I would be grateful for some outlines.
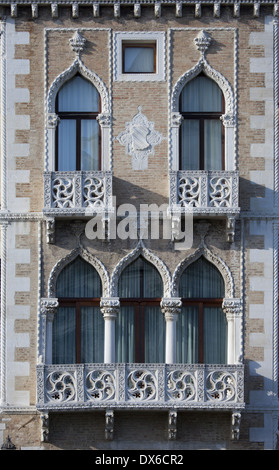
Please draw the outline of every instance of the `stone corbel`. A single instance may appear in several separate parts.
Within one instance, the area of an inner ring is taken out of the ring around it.
[[[234,242],[235,234],[235,217],[233,216],[227,216],[226,223],[226,238],[229,243],[233,243]]]
[[[49,244],[53,244],[55,241],[55,218],[47,218],[46,223],[46,229],[47,243]]]
[[[177,1],[176,4],[176,17],[182,17],[182,3],[181,1]]]
[[[41,442],[48,442],[49,440],[49,417],[48,413],[44,413],[40,415],[41,421]]]
[[[168,412],[168,439],[171,440],[175,440],[177,435],[177,412],[172,410]]]
[[[135,3],[134,6],[134,16],[135,18],[139,18],[141,15],[141,4],[139,3]]]
[[[51,14],[52,18],[58,18],[58,4],[56,3],[51,3]]]
[[[106,440],[113,440],[114,434],[114,414],[113,410],[106,410],[105,417],[105,436]]]
[[[161,2],[157,1],[156,0],[154,7],[154,14],[156,18],[160,18],[161,16]]]
[[[38,4],[34,3],[32,3],[31,6],[32,17],[33,19],[38,18]]]
[[[95,2],[93,4],[93,16],[96,17],[94,18],[99,17],[99,3]]]
[[[239,439],[240,429],[241,417],[241,413],[239,412],[233,412],[232,415],[232,438],[233,440],[237,440]]]
[[[216,18],[220,18],[220,14],[221,6],[219,2],[215,2],[217,3],[214,3],[214,17]]]
[[[195,17],[197,18],[201,18],[202,13],[201,12],[201,5],[200,3],[196,3],[195,6]]]
[[[120,10],[120,3],[115,3],[114,6],[114,16],[115,18],[119,18],[121,13]]]
[[[79,16],[79,4],[77,3],[73,3],[72,6],[72,18],[78,18]]]

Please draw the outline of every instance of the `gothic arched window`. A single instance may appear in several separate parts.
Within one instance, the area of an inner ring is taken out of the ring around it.
[[[56,100],[56,113],[59,118],[59,122],[56,134],[56,171],[73,171],[80,170],[89,171],[101,169],[100,140],[100,131],[97,117],[100,111],[100,98],[96,87],[80,75],[77,74],[63,85],[58,94]]]
[[[160,307],[160,303],[163,293],[162,278],[154,266],[143,258],[140,257],[124,269],[119,280],[119,287],[120,309],[116,323],[116,362],[136,362],[155,363],[164,362],[165,330],[165,321]]]
[[[224,364],[227,360],[227,322],[226,317],[222,309],[222,303],[224,295],[224,281],[218,269],[203,257],[202,257],[187,267],[180,278],[179,294],[182,299],[182,308],[181,312],[178,316],[177,339],[177,358],[178,362],[187,363],[197,363]]]
[[[55,315],[53,323],[53,351],[52,360],[54,364],[67,363],[86,363],[103,362],[104,346],[104,321],[100,310],[101,282],[99,275],[94,268],[80,257],[76,259],[63,268],[57,280],[56,289],[56,293],[59,303],[59,307]]]
[[[183,117],[180,132],[180,170],[224,170],[224,129],[223,124],[220,119],[224,112],[224,98],[221,90],[218,85],[204,74],[200,74],[185,85],[180,96],[180,112]]]

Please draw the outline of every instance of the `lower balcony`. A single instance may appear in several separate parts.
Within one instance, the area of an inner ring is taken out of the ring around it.
[[[113,409],[123,408],[150,409],[212,409],[241,410],[244,406],[244,370],[242,364],[232,365],[140,364],[87,364],[65,365],[49,365],[41,364],[37,366],[37,408],[42,411],[71,410],[104,408]]]

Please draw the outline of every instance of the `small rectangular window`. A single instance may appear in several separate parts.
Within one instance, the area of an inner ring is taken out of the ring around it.
[[[127,43],[123,42],[122,54],[123,64],[123,73],[156,73],[156,42],[147,44],[138,42],[132,43]]]

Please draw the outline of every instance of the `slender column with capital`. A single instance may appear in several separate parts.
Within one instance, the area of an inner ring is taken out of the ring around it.
[[[177,316],[180,312],[182,303],[180,298],[163,298],[161,302],[161,308],[166,320],[166,342],[165,361],[168,365],[176,362],[176,332]]]
[[[41,298],[41,313],[43,321],[43,331],[44,331],[43,335],[45,339],[44,343],[45,345],[43,353],[39,355],[44,357],[42,357],[42,361],[48,364],[52,364],[52,339],[53,319],[59,305],[57,298]]]
[[[111,363],[115,362],[115,320],[116,320],[120,305],[118,298],[102,298],[100,306],[103,316],[105,323],[104,356],[104,363]]]
[[[227,364],[235,364],[241,362],[243,356],[242,349],[242,307],[241,299],[235,298],[227,298],[223,300],[222,307],[227,319],[228,325],[228,337],[227,360]]]

